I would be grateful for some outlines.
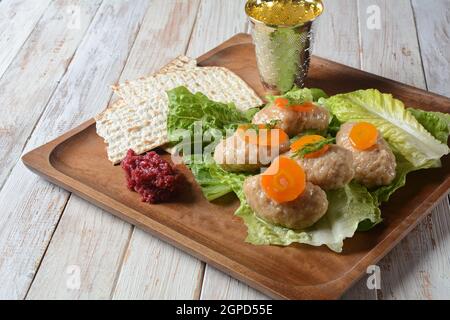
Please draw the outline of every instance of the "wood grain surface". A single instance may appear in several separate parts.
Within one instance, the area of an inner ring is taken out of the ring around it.
[[[0,1],[0,77],[1,77],[29,37],[31,33],[47,8],[51,1],[51,0],[38,1],[16,0],[9,1]]]
[[[75,197],[68,202],[70,194],[37,178],[26,170],[18,160],[22,154],[70,129],[105,107],[110,97],[104,94],[111,83],[151,72],[175,55],[188,49],[189,54],[197,55],[212,48],[236,32],[249,29],[242,9],[243,0],[151,1],[145,7],[137,0],[135,16],[127,14],[136,1],[1,0],[0,5],[0,107],[3,115],[0,119],[0,205],[2,212],[0,220],[0,298],[24,298],[29,290],[29,297],[109,298],[114,296],[114,289],[119,278],[132,297],[163,297],[159,292],[167,292],[167,297],[184,285],[193,297],[230,299],[262,298],[259,293],[213,269],[204,271],[201,262],[195,281],[183,284],[180,278],[172,278],[160,271],[172,263],[168,260],[158,263],[148,260],[135,269],[135,273],[147,274],[149,268],[156,271],[152,275],[158,282],[149,281],[144,289],[136,284],[132,273],[120,274],[134,228]],[[326,11],[317,24],[315,54],[401,81],[418,85],[431,91],[450,96],[448,83],[450,71],[449,39],[450,7],[448,0],[434,0],[431,6],[427,0],[399,1],[374,1],[341,0],[325,1]],[[346,299],[450,298],[449,273],[449,201],[443,201],[425,223],[404,240],[395,251],[380,263],[382,286],[378,292],[368,290],[364,279],[346,294]],[[67,289],[67,283],[72,277],[72,265],[79,265],[83,281],[80,289]],[[84,67],[91,51],[98,55],[96,61],[105,61],[109,65],[98,70]],[[108,52],[100,49],[108,41],[125,41],[118,51]],[[368,29],[367,24],[377,10],[379,8],[381,24],[379,29]],[[176,5],[194,7],[188,17],[182,10],[181,19],[193,19],[187,24],[180,22]],[[117,64],[126,69],[114,77],[101,75]],[[117,247],[107,246],[108,231],[117,235]],[[111,27],[106,18],[107,14],[117,14],[118,27]],[[83,242],[97,243],[97,251],[83,250]],[[71,23],[80,11],[80,29],[72,29]],[[101,92],[99,100],[86,93],[90,87]],[[71,97],[53,99],[54,91]],[[166,245],[160,252],[172,255],[170,247]],[[155,22],[144,22],[144,18],[153,14]],[[183,254],[177,250],[173,254],[173,261]],[[71,259],[67,251],[81,253]],[[60,87],[61,80],[74,85]],[[98,276],[103,273],[113,273],[114,277]],[[59,228],[77,233],[58,232]],[[100,259],[109,250],[108,259]],[[135,71],[126,76],[128,67]],[[118,294],[121,298],[127,298],[127,293]],[[83,241],[70,241],[72,236]],[[185,45],[182,51],[175,48]]]

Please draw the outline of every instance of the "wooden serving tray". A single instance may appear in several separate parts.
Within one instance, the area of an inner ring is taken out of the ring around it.
[[[365,274],[368,266],[375,264],[429,213],[439,200],[447,195],[450,185],[450,157],[443,158],[443,168],[410,174],[407,186],[394,195],[390,202],[382,207],[384,222],[370,232],[357,234],[354,238],[346,240],[343,254],[336,254],[324,247],[318,248],[302,245],[293,245],[289,247],[265,246],[255,246],[245,243],[246,228],[242,221],[233,214],[239,202],[231,196],[214,204],[208,202],[203,196],[193,177],[186,167],[179,168],[187,178],[189,186],[176,202],[162,205],[150,205],[141,202],[138,194],[127,190],[124,175],[120,166],[112,166],[107,157],[103,141],[96,133],[94,120],[90,120],[57,139],[23,156],[25,165],[41,176],[185,251],[261,291],[275,298],[302,299],[337,299],[356,281]],[[409,106],[450,113],[450,100],[412,87],[317,57],[313,57],[307,86],[323,88],[328,94],[333,94],[367,88],[374,88],[391,93]],[[221,66],[226,67],[238,74],[262,96],[263,92],[256,66],[254,49],[249,35],[239,34],[198,59],[201,66]]]

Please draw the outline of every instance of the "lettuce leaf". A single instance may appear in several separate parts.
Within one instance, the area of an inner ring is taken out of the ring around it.
[[[387,186],[383,186],[371,192],[372,195],[376,201],[379,205],[384,202],[387,202],[392,195],[399,189],[406,185],[406,179],[408,174],[419,169],[414,167],[410,162],[400,155],[396,154],[397,167],[396,170],[396,176],[394,180],[391,184]]]
[[[320,99],[325,98],[325,99],[329,97],[326,92],[321,89],[315,88],[310,88],[313,99],[314,102],[318,102]]]
[[[329,98],[328,96],[323,90],[316,88],[299,88],[295,86],[291,90],[280,96],[267,96],[266,99],[271,103],[277,98],[283,97],[288,99],[291,104],[302,104],[306,102],[317,102],[321,99]]]
[[[334,115],[331,118],[331,120],[327,131],[330,136],[336,137],[336,136],[340,129],[342,124]]]
[[[434,166],[441,157],[449,153],[450,150],[447,145],[443,143],[428,132],[414,116],[410,111],[406,110],[404,104],[389,94],[384,94],[374,89],[368,89],[334,96],[328,99],[322,99],[321,101],[340,122],[359,121],[365,121],[373,124],[379,129],[394,151],[400,154],[416,168],[426,168]]]
[[[187,130],[194,136],[194,128],[196,123],[201,122],[203,131],[211,129],[219,130],[225,135],[225,130],[235,127],[241,123],[246,123],[250,122],[255,110],[250,111],[246,114],[239,111],[233,103],[227,104],[213,101],[201,93],[192,94],[186,87],[181,86],[167,92],[169,100],[169,109],[167,121],[167,125],[169,140],[173,143],[179,142],[181,137],[177,131],[182,129]]]
[[[439,112],[429,112],[418,109],[410,108],[407,110],[417,119],[420,124],[438,140],[446,145],[450,134],[450,114],[441,113]]]
[[[244,112],[244,116],[249,124],[250,123],[251,123],[253,119],[253,118],[256,114],[257,113],[261,110],[261,107],[254,107],[249,109]]]
[[[197,182],[200,186],[205,197],[209,201],[213,201],[227,194],[234,192],[239,193],[242,188],[245,179],[248,175],[242,174],[231,173],[224,170],[219,166],[215,164],[213,160],[202,162],[195,161],[193,157],[183,159],[185,164],[190,168]]]
[[[220,198],[234,191],[229,184],[223,183],[214,178],[213,177],[210,171],[211,167],[203,163],[194,163],[184,162],[191,170],[205,197],[209,201],[213,201]]]
[[[294,87],[294,88],[283,95],[282,97],[287,98],[290,102],[292,104],[302,104],[306,102],[312,102],[314,98],[311,89]]]

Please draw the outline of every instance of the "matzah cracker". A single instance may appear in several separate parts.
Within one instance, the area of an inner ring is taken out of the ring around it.
[[[154,92],[154,85],[164,84],[158,87],[166,91],[184,85],[193,93],[201,92],[206,95],[209,99],[220,102],[228,103],[233,102],[239,110],[244,111],[263,104],[263,102],[249,86],[239,77],[228,69],[220,67],[198,67],[192,69],[155,75],[130,82],[115,87],[114,90],[116,94],[130,104],[137,105],[146,102]]]
[[[122,99],[97,117],[97,133],[103,137],[108,145],[108,156],[111,161],[116,164],[122,160],[131,147],[138,155],[168,143],[167,130],[168,98],[166,91],[170,90],[179,86],[185,86],[194,93],[201,92],[212,100],[226,103],[233,102],[242,111],[262,104],[261,100],[245,82],[229,70],[218,67],[205,67],[158,74],[115,87],[115,91]]]
[[[158,73],[159,74],[177,71],[179,71],[196,68],[197,66],[197,60],[184,56],[179,56],[168,64],[159,70]]]
[[[162,67],[157,73],[151,75],[159,74],[163,74],[166,73],[192,69],[197,67],[197,60],[181,55],[176,58],[168,63],[168,64]],[[114,91],[118,90],[122,85],[116,85],[118,84],[111,86]],[[125,85],[130,83],[131,82],[127,81],[126,80]],[[145,80],[145,76],[140,79]]]
[[[128,105],[123,100],[119,100],[115,103],[96,118],[97,124],[97,133],[104,138],[107,145],[107,151],[109,160],[116,164],[120,162],[125,156],[127,151],[131,148],[139,154],[146,152],[149,145],[155,145],[160,146],[167,142],[167,132],[165,128],[152,126],[148,118],[153,118],[158,121],[166,121],[166,116],[162,113],[158,114],[154,113],[149,117],[147,110],[144,110],[142,106],[138,108]]]

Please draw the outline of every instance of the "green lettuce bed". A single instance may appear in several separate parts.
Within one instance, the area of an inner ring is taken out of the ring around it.
[[[382,221],[380,203],[388,201],[393,193],[406,184],[407,176],[410,172],[440,166],[440,158],[450,152],[447,142],[450,131],[450,115],[407,108],[391,95],[382,93],[374,89],[358,91],[329,97],[320,89],[301,89],[295,88],[283,96],[295,102],[315,101],[328,109],[333,116],[328,132],[322,133],[334,138],[342,123],[356,121],[365,121],[375,125],[394,151],[397,161],[397,176],[390,185],[371,190],[353,181],[342,189],[327,192],[329,207],[325,216],[313,226],[305,230],[294,230],[270,224],[256,216],[247,203],[242,188],[246,175],[227,172],[215,164],[208,152],[214,151],[214,143],[202,146],[201,151],[205,153],[185,157],[185,162],[191,170],[208,200],[213,201],[233,191],[242,203],[236,213],[242,219],[248,228],[247,242],[257,245],[277,245],[286,246],[296,242],[316,246],[324,245],[336,252],[342,252],[344,240],[352,237],[358,231],[368,231]],[[242,113],[232,104],[225,104],[212,101],[200,93],[193,94],[183,87],[179,87],[168,92],[170,103],[168,121],[169,136],[173,144],[179,143],[181,139],[180,129],[195,136],[195,124],[201,123],[205,134],[217,138],[228,130],[235,130],[239,124],[250,122],[252,117],[259,109],[255,108],[246,113]],[[269,102],[276,97],[268,97]]]

